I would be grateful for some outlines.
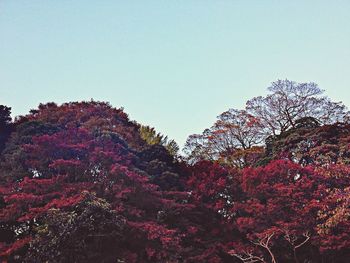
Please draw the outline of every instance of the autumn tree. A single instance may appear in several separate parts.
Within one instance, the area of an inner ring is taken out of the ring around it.
[[[185,144],[184,151],[186,158],[187,162],[191,163],[189,164],[194,164],[202,160],[207,160],[214,161],[217,157],[215,152],[213,148],[208,147],[209,143],[208,139],[211,133],[210,129],[205,129],[202,134],[193,134],[188,137]]]
[[[350,153],[348,147],[350,140],[350,124],[339,123],[328,125],[321,125],[312,120],[311,124],[310,120],[306,122],[297,122],[297,126],[272,138],[271,139],[266,146],[267,147],[266,156],[272,159],[288,158],[294,162],[304,165],[308,165],[312,164],[320,168],[323,167],[331,167],[338,164],[350,164]]]
[[[240,198],[236,196],[237,200],[233,200],[232,217],[240,233],[245,235],[234,243],[231,254],[243,261],[248,258],[261,259],[256,262],[304,262],[309,259],[313,262],[320,262],[320,251],[314,251],[314,246],[317,246],[319,238],[316,229],[318,212],[321,208],[327,192],[326,179],[311,168],[306,168],[286,160],[276,160],[264,167],[243,169],[241,185],[243,193]]]
[[[239,194],[237,177],[239,176],[239,172],[234,168],[230,168],[224,167],[219,164],[208,161],[201,161],[188,168],[189,170],[190,176],[187,181],[187,185],[191,190],[191,197],[197,202],[205,205],[225,217],[229,217],[229,210],[232,204],[235,195]]]
[[[216,160],[229,165],[237,167],[244,167],[253,161],[255,155],[259,155],[263,150],[260,146],[264,139],[261,124],[259,120],[245,111],[241,110],[231,109],[217,116],[217,120],[211,128],[206,130],[201,135],[192,135],[187,139],[185,147],[190,162],[195,162],[202,159]]]
[[[162,262],[177,255],[176,251],[181,251],[177,230],[156,220],[159,211],[176,209],[177,203],[170,198],[163,198],[156,185],[149,183],[150,175],[136,167],[139,161],[135,153],[144,146],[135,125],[127,119],[125,115],[105,104],[91,103],[74,103],[58,106],[53,104],[40,106],[38,110],[20,119],[15,133],[5,152],[6,157],[1,165],[6,171],[11,171],[10,176],[3,172],[4,183],[0,190],[1,201],[0,220],[0,231],[7,236],[0,243],[2,259],[20,263],[26,258],[32,258],[26,254],[41,251],[34,257],[40,262],[49,260],[51,255],[45,252],[51,249],[46,241],[55,235],[53,230],[65,232],[60,227],[77,228],[73,236],[59,235],[59,243],[54,244],[61,255],[67,252],[65,245],[79,239],[91,240],[88,232],[83,232],[84,228],[99,229],[91,222],[78,220],[75,224],[74,217],[88,212],[75,208],[85,199],[81,192],[95,193],[97,198],[102,198],[108,202],[119,217],[125,217],[134,239],[131,246],[125,241],[125,248],[120,255],[121,259],[130,262]],[[50,215],[52,209],[59,209],[60,221],[53,221]],[[84,247],[78,247],[75,256],[82,260],[79,255],[84,255]],[[105,253],[105,262],[112,262],[111,254]],[[36,230],[45,228],[46,224],[53,229],[46,232]],[[99,247],[94,247],[91,255],[98,252]],[[28,252],[28,247],[33,247],[32,252]],[[83,210],[91,208],[82,205]],[[104,237],[96,237],[97,239],[101,241]],[[138,246],[136,240],[142,241]],[[63,256],[56,260],[64,260]],[[136,146],[131,148],[128,144]],[[66,219],[72,224],[67,224]],[[13,169],[17,165],[19,169]],[[131,247],[136,248],[132,252]]]
[[[0,257],[2,261],[15,262],[97,262],[176,262],[221,262],[224,253],[222,238],[223,229],[218,228],[220,221],[212,210],[203,206],[196,206],[187,191],[181,191],[181,178],[173,156],[161,145],[148,145],[141,137],[138,130],[139,124],[130,121],[122,110],[118,110],[105,103],[99,103],[92,101],[57,105],[52,103],[39,106],[38,110],[18,119],[16,129],[4,152],[4,158],[1,163],[0,212]]]
[[[346,112],[342,104],[330,102],[314,84],[298,84],[287,81],[274,82],[270,95],[260,98],[269,114],[261,116],[251,108],[244,110],[231,109],[219,115],[216,122],[201,134],[191,135],[186,144],[188,158],[185,162],[174,154],[177,145],[152,128],[130,120],[122,108],[117,109],[104,102],[73,102],[60,105],[53,103],[41,104],[27,115],[16,118],[13,124],[9,118],[9,109],[5,110],[3,123],[11,124],[13,130],[1,154],[0,165],[0,261],[5,262],[90,262],[181,263],[208,262],[213,263],[246,262],[284,263],[323,262],[346,263],[349,257],[350,173],[350,125],[339,121],[346,121]],[[273,119],[270,125],[263,116]]]
[[[320,248],[323,254],[328,255],[328,257],[337,259],[341,262],[346,262],[346,260],[350,255],[349,251],[350,241],[350,227],[349,223],[350,217],[350,189],[348,185],[344,187],[330,189],[330,195],[328,196],[323,208],[319,214],[319,224],[317,229],[320,236]],[[348,168],[346,172],[350,172]]]

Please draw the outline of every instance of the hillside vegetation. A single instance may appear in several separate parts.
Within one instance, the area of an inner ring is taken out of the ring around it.
[[[272,82],[265,97],[259,96],[248,101],[245,109],[229,109],[218,116],[216,122],[202,133],[189,135],[182,155],[176,142],[157,132],[154,128],[131,121],[123,109],[113,108],[109,103],[92,101],[72,102],[59,105],[52,103],[41,104],[26,115],[12,120],[10,105],[0,107],[0,262],[115,262],[124,263],[237,262],[294,263],[313,262],[348,263],[350,256],[350,136],[349,112],[341,102],[332,102],[315,83],[298,83],[287,80]]]

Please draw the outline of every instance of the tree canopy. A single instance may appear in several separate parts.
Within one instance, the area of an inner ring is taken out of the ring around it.
[[[244,262],[279,263],[324,262],[347,263],[350,256],[350,129],[347,110],[343,104],[322,96],[322,91],[313,83],[300,83],[284,80],[272,83],[267,96],[252,98],[244,110],[230,109],[219,115],[216,122],[202,133],[189,136],[185,148],[186,156],[179,156],[177,143],[158,132],[154,128],[131,121],[122,108],[117,109],[105,102],[89,101],[65,103],[61,105],[54,103],[41,104],[26,115],[11,120],[9,106],[0,106],[0,135],[1,141],[0,166],[0,262],[51,262],[188,263],[197,262],[220,263]]]

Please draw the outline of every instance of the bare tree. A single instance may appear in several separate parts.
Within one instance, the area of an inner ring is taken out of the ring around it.
[[[219,160],[226,164],[241,168],[246,166],[255,161],[258,156],[262,153],[262,144],[268,137],[272,138],[276,135],[282,133],[291,128],[295,128],[300,127],[300,120],[308,120],[308,123],[327,124],[337,122],[343,122],[348,120],[350,115],[345,106],[340,102],[332,102],[329,98],[322,96],[323,92],[315,83],[297,83],[293,81],[285,80],[279,80],[272,83],[268,89],[270,93],[266,97],[258,96],[246,102],[246,110],[229,109],[218,116],[216,122],[210,129],[206,129],[202,134],[195,134],[188,137],[184,150],[187,156],[187,160],[193,163],[203,159],[208,160]]]
[[[253,251],[249,250],[246,250],[241,252],[237,252],[234,250],[232,250],[228,252],[230,255],[235,257],[241,260],[242,262],[247,263],[251,263],[260,262],[264,263],[268,262],[264,259],[264,257],[256,255]],[[268,234],[266,234],[261,238],[256,241],[252,241],[253,244],[266,250],[270,256],[271,258],[271,263],[276,263],[276,260],[274,255],[272,251],[271,250],[271,240],[274,236],[274,232]]]
[[[326,124],[348,120],[349,113],[344,105],[340,102],[333,102],[328,98],[322,95],[324,91],[319,88],[314,82],[306,83],[297,83],[293,81],[285,80],[279,80],[272,83],[268,90],[272,93],[265,97],[259,96],[247,101],[246,108],[249,113],[260,120],[264,127],[266,135],[276,135],[285,131],[290,128],[295,127],[297,119],[311,117],[315,118],[323,124]]]
[[[265,249],[266,249],[269,254],[271,258],[271,262],[274,263],[276,263],[276,260],[274,255],[271,250],[271,243],[270,245],[271,240],[274,235],[273,231],[272,233],[268,234],[267,234],[262,238],[255,242],[252,243],[256,245],[257,245]]]
[[[300,237],[296,236],[296,235],[291,233],[287,230],[285,230],[285,235],[284,237],[289,243],[292,247],[293,250],[294,260],[296,263],[300,263],[299,262],[297,255],[297,249],[301,247],[307,243],[310,240],[311,236],[309,232],[305,232],[302,236],[303,237],[300,241]]]
[[[254,255],[252,252],[248,251],[246,251],[242,253],[237,253],[233,250],[231,251],[229,251],[229,253],[230,255],[235,257],[239,259],[244,263],[254,263],[259,262],[266,263],[266,260],[265,262],[264,258]]]

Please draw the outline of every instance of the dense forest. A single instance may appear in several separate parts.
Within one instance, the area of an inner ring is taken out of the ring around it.
[[[159,133],[153,128],[131,120],[122,108],[114,108],[109,103],[93,101],[71,102],[58,105],[52,102],[40,105],[24,116],[11,119],[11,105],[0,105],[0,262],[91,262],[120,263],[147,262],[177,263],[184,262],[233,263],[238,262],[293,263],[347,263],[350,257],[350,115],[344,104],[330,100],[315,83],[298,83],[287,80],[279,80],[272,83],[266,96],[258,96],[247,101],[245,109],[229,109],[218,116],[216,122],[202,133],[189,136],[182,154],[176,142]]]

